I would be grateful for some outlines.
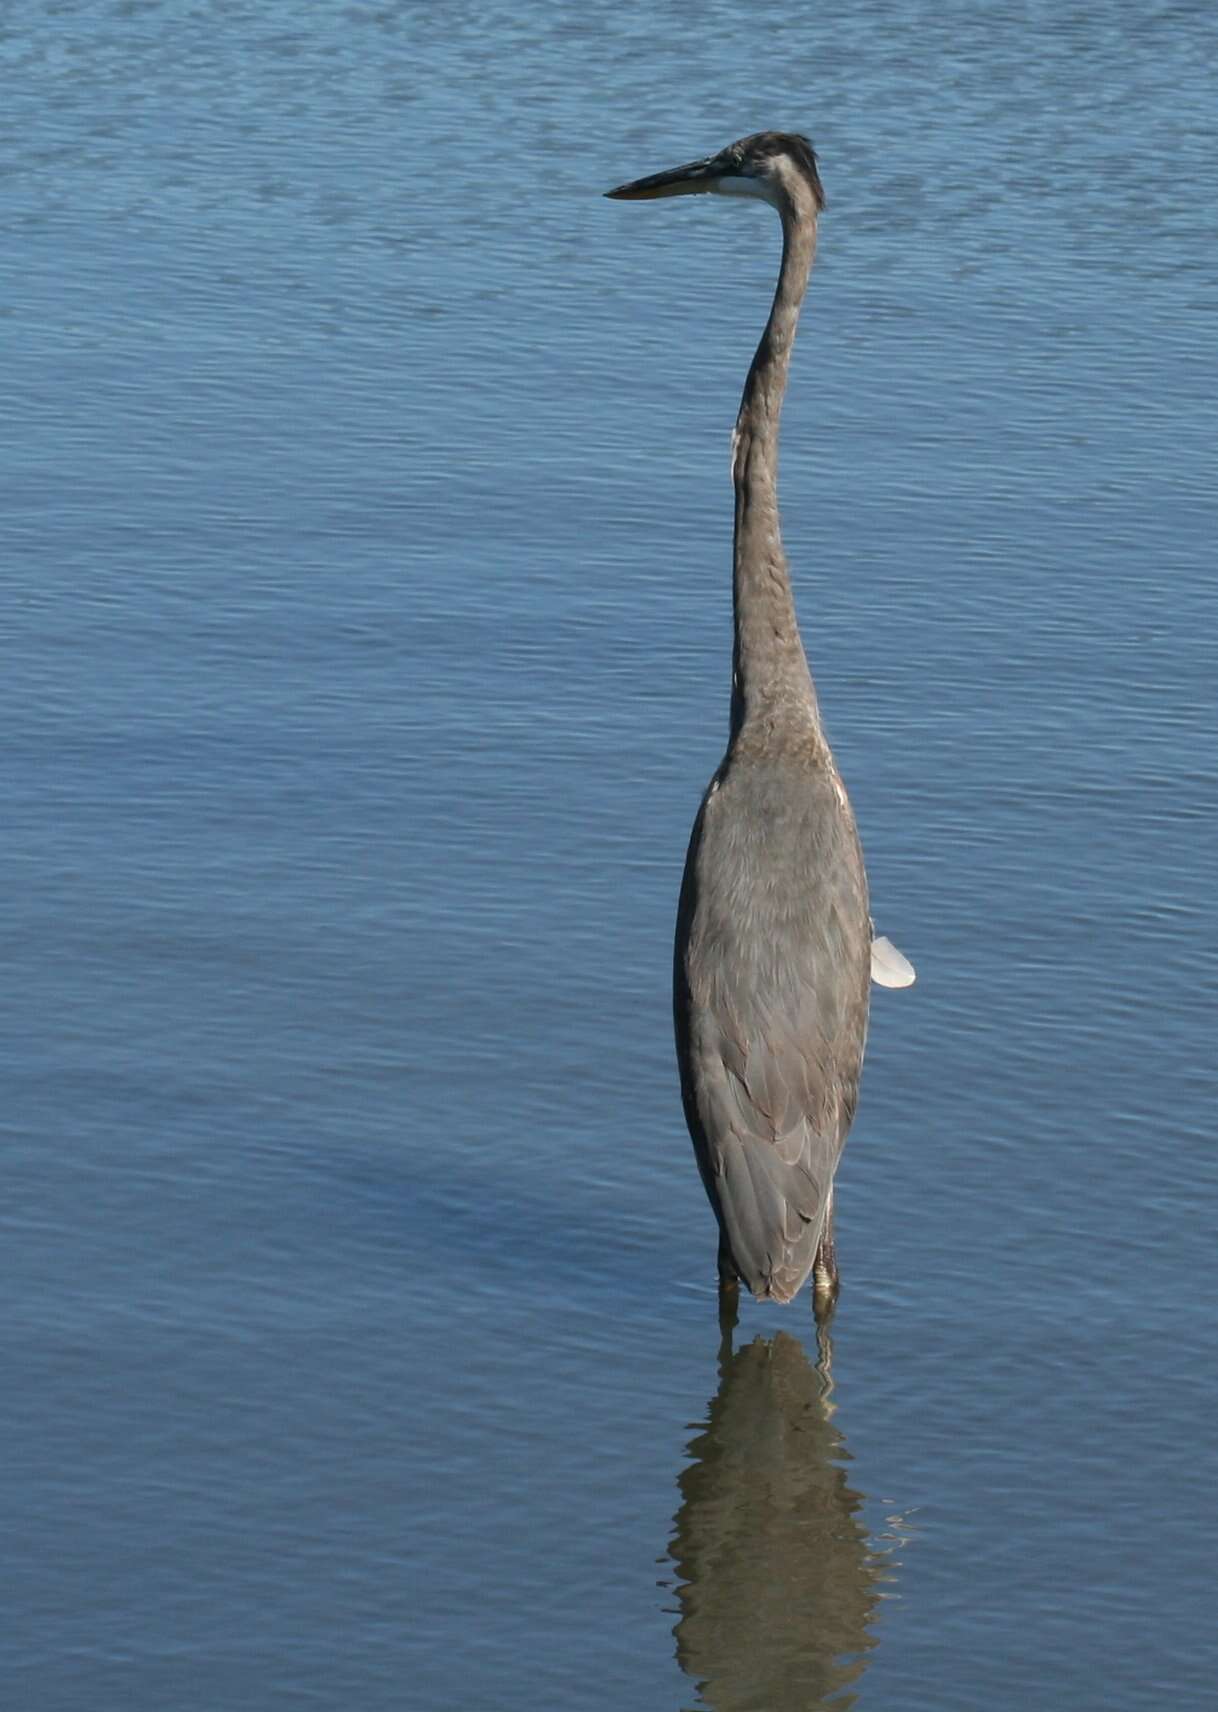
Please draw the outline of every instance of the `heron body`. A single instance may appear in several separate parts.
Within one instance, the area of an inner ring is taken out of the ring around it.
[[[746,382],[733,440],[735,511],[733,570],[734,650],[729,744],[694,823],[680,896],[675,945],[674,1018],[684,1109],[703,1182],[719,1223],[719,1284],[730,1292],[741,1279],[757,1297],[788,1302],[813,1273],[819,1301],[831,1299],[838,1283],[832,1236],[833,1179],[855,1111],[867,1029],[873,945],[866,874],[852,810],[828,744],[799,632],[779,523],[777,480],[779,419],[798,316],[811,270],[823,195],[812,149],[804,137],[770,132],[744,139],[715,156],[623,186],[609,195],[631,200],[704,191],[760,197],[777,208],[783,228],[783,256],[773,304]]]
[[[865,873],[850,809],[824,746],[776,735],[754,750],[747,738],[734,744],[705,798],[691,838],[679,908],[675,955],[674,1010],[684,1109],[705,1187],[720,1224],[720,1270],[725,1282],[741,1277],[756,1295],[790,1301],[821,1259],[822,1284],[829,1291],[835,1282],[830,1225],[834,1174],[855,1110],[868,1016],[870,931]]]

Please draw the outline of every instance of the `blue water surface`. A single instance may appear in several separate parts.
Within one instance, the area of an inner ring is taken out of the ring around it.
[[[0,715],[3,1392],[0,1699],[42,1712],[290,1708],[674,1708],[1129,1712],[1213,1704],[1211,1499],[1218,1476],[1214,1105],[1218,338],[1213,175],[1218,17],[1204,4],[735,3],[288,6],[280,0],[13,0],[4,13]],[[710,198],[634,207],[598,193],[766,126],[811,133],[830,198],[783,425],[783,521],[809,657],[866,845],[877,921],[918,964],[918,986],[876,998],[861,1109],[838,1182],[844,1291],[829,1348],[818,1350],[809,1309],[745,1307],[733,1347],[715,1323],[714,1238],[676,1098],[668,999],[672,915],[690,819],[726,736],[730,640],[730,424],[779,258],[771,211]]]

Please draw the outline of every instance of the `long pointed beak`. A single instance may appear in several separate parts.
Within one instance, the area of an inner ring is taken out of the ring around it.
[[[624,184],[603,194],[612,199],[629,200],[651,199],[709,192],[713,189],[717,175],[711,170],[713,157],[709,157]]]

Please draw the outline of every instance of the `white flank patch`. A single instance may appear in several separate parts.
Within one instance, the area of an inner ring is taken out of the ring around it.
[[[871,949],[871,978],[876,985],[888,988],[904,988],[914,984],[917,975],[911,964],[887,937],[873,938]]]

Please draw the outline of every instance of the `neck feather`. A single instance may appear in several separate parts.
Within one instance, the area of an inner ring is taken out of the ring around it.
[[[734,575],[734,641],[731,733],[733,740],[745,725],[761,718],[766,724],[820,729],[816,700],[797,624],[788,568],[781,540],[777,488],[779,422],[795,332],[812,265],[816,240],[816,210],[809,192],[803,197],[782,199],[783,256],[772,308],[746,381],[733,440],[733,479],[735,490]]]

